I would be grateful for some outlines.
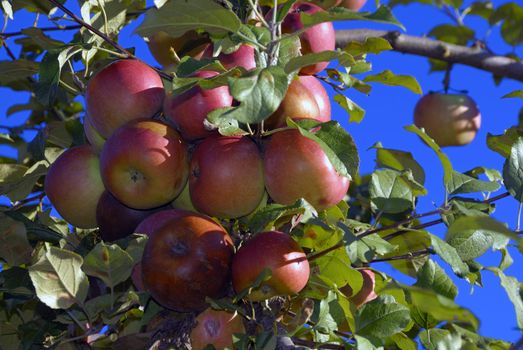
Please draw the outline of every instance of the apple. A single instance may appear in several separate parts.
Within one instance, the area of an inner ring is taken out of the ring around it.
[[[158,121],[150,120],[138,120],[127,124],[119,129],[106,141],[100,157],[102,179],[107,189],[121,202],[127,206],[136,209],[147,209],[159,207],[172,201],[182,190],[186,183],[188,175],[188,157],[187,146],[176,130]]]
[[[91,120],[88,115],[85,116],[83,125],[84,127],[84,131],[86,138],[89,143],[97,153],[100,153],[106,140],[100,134],[95,128]]]
[[[339,6],[344,7],[355,12],[358,11],[366,4],[367,0],[342,0]]]
[[[332,22],[323,22],[310,27],[303,32],[300,36],[301,47],[303,56],[310,53],[318,53],[324,51],[330,51],[335,50],[335,32]],[[301,13],[312,14],[321,11],[325,11],[320,7],[310,3],[295,3],[289,13],[285,18],[282,24],[282,33],[293,33],[297,31],[303,30],[304,26],[301,20]],[[327,67],[328,62],[320,62],[300,69],[300,74],[308,75],[312,75],[320,72]],[[268,16],[272,16],[270,12]]]
[[[341,0],[311,0],[307,2],[309,2],[321,7],[322,9],[327,10],[333,7],[338,6],[343,1]]]
[[[134,233],[144,234],[150,237],[153,233],[170,220],[187,214],[186,211],[181,210],[165,209],[167,210],[162,210],[151,215],[146,218],[134,229]],[[142,271],[142,266],[141,261],[134,265],[131,275],[132,280],[134,285],[138,291],[145,291],[145,288],[143,284]]]
[[[242,334],[246,332],[241,318],[238,314],[234,314],[224,311],[219,311],[208,308],[197,316],[195,320],[197,324],[190,334],[191,345],[193,350],[204,350],[208,344],[212,344],[215,349],[233,349],[233,335],[238,333]]]
[[[358,270],[361,274],[363,278],[363,284],[361,289],[353,296],[352,289],[348,284],[340,289],[340,291],[347,296],[352,303],[354,303],[357,308],[361,307],[364,304],[377,298],[377,295],[374,290],[375,286],[375,275],[373,271],[368,269],[362,269]]]
[[[146,218],[162,208],[143,210],[137,210],[126,206],[120,202],[106,190],[102,195],[97,205],[96,218],[101,237],[105,241],[114,241],[125,237],[135,232],[135,227]]]
[[[256,144],[248,137],[236,137],[210,136],[197,146],[192,156],[190,168],[189,185],[191,201],[198,211],[211,216],[230,219],[244,216],[255,210],[262,200],[265,192],[263,169],[263,164],[260,152]]]
[[[88,229],[97,227],[96,216],[96,208],[99,200],[104,190],[104,186],[100,174],[100,163],[97,155],[94,149],[89,145],[83,145],[67,149],[61,154],[49,168],[45,180],[44,189],[47,196],[60,215],[69,223],[80,228]]]
[[[287,234],[276,231],[259,233],[245,243],[234,256],[232,264],[232,279],[234,290],[238,293],[252,286],[260,274],[266,269],[271,269],[271,277],[249,294],[248,299],[252,301],[261,301],[276,296],[284,296],[297,294],[305,287],[308,281],[310,272],[309,264],[305,254],[299,245]]]
[[[430,93],[421,98],[416,105],[414,113],[414,122],[417,127],[424,128],[427,134],[432,137],[439,146],[460,146],[468,144],[473,141],[481,125],[481,114],[476,104],[468,95],[462,94],[452,94]]]
[[[196,59],[200,59],[206,49],[210,44],[209,39],[193,31],[189,31],[179,37],[173,37],[163,31],[159,31],[148,38],[148,46],[151,53],[158,63],[165,67],[178,63],[171,50],[174,50],[179,57],[190,56]]]
[[[145,234],[150,237],[153,233],[165,224],[170,220],[176,218],[190,214],[186,211],[180,210],[166,209],[168,210],[162,210],[152,214],[139,223],[139,225],[134,229],[133,233]],[[133,270],[131,276],[133,283],[138,291],[144,291],[145,289],[143,284],[142,273],[142,269],[141,262],[134,265]]]
[[[212,89],[203,89],[198,86],[196,86],[178,95],[169,94],[166,98],[164,105],[164,112],[167,118],[175,124],[184,139],[189,141],[204,138],[215,133],[206,129],[204,123],[208,113],[216,109],[232,106],[233,98],[230,94],[228,86],[222,86]],[[201,78],[208,78],[216,76],[218,73],[210,71],[199,71],[193,75]]]
[[[297,76],[291,83],[284,98],[276,112],[271,115],[266,121],[266,126],[270,129],[286,126],[286,118],[289,117],[296,120],[303,119],[313,119],[323,123],[331,120],[331,107],[329,98],[325,89],[319,80],[313,76]]]
[[[161,110],[163,101],[165,95],[162,81],[156,70],[137,60],[126,59],[116,61],[105,67],[89,80],[85,96],[87,112],[95,129],[106,139],[119,127],[132,120],[151,117]]]
[[[145,288],[158,303],[167,308],[180,312],[200,311],[207,307],[205,297],[218,298],[225,294],[230,275],[230,266],[234,250],[233,242],[227,232],[217,223],[205,215],[193,213],[171,219],[152,233],[145,247],[142,262],[142,277]]]
[[[176,209],[180,209],[185,210],[196,212],[197,210],[194,206],[190,197],[189,182],[189,180],[186,185],[182,191],[175,199],[171,204],[172,207]]]
[[[265,184],[270,197],[277,203],[288,205],[293,203],[302,197],[318,210],[323,210],[335,205],[343,199],[349,187],[349,179],[338,174],[325,153],[318,143],[304,136],[296,129],[287,129],[273,134],[266,145],[264,155]]]
[[[236,67],[242,67],[247,70],[251,70],[256,68],[255,54],[255,49],[251,46],[246,44],[242,44],[234,52],[227,54],[222,52],[216,57],[226,69],[230,70]],[[203,58],[213,58],[213,46],[209,45],[203,54]]]

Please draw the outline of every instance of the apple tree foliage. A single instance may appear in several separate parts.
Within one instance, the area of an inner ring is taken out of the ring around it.
[[[205,88],[228,85],[238,105],[210,113],[207,121],[224,135],[251,134],[278,107],[291,80],[302,67],[321,61],[336,62],[319,76],[337,92],[333,100],[347,110],[350,123],[366,122],[363,109],[348,97],[356,92],[368,94],[373,83],[405,87],[420,95],[421,89],[414,77],[373,71],[369,55],[393,49],[387,39],[375,38],[349,44],[334,51],[300,55],[298,33],[281,35],[276,28],[296,0],[283,1],[266,25],[255,25],[257,1],[167,0],[147,4],[142,0],[80,0],[77,13],[65,13],[72,0],[1,0],[5,20],[16,20],[21,10],[47,17],[58,29],[75,31],[70,42],[59,41],[49,27],[28,27],[18,33],[0,34],[9,60],[0,61],[0,86],[28,92],[28,102],[9,106],[7,116],[23,111],[30,113],[26,123],[2,130],[0,144],[16,149],[17,157],[0,157],[0,194],[7,200],[0,210],[0,349],[85,349],[88,341],[93,349],[117,348],[141,349],[169,338],[166,319],[179,320],[189,316],[166,311],[144,292],[136,292],[130,280],[131,269],[139,260],[147,238],[138,234],[112,243],[101,242],[98,231],[75,228],[53,214],[42,187],[48,168],[63,150],[86,142],[83,132],[84,107],[79,98],[93,72],[117,58],[134,57],[133,48],[118,45],[119,32],[134,21],[141,22],[135,32],[145,38],[161,30],[176,37],[192,29],[207,33],[223,52],[247,42],[256,49],[257,69],[247,72],[240,68],[226,69],[217,61],[180,56],[176,69],[162,73],[167,90],[183,91],[197,84]],[[312,272],[306,289],[277,309],[272,303],[247,304],[238,296],[208,301],[214,308],[235,311],[257,326],[234,339],[237,349],[274,349],[284,341],[311,348],[346,349],[416,349],[420,342],[426,349],[509,349],[509,342],[483,337],[478,331],[479,321],[472,311],[454,303],[458,290],[441,265],[446,264],[455,275],[472,285],[482,285],[483,274],[495,274],[504,288],[516,311],[515,325],[523,330],[523,290],[518,279],[503,272],[512,262],[508,247],[523,248],[518,229],[494,219],[495,201],[510,196],[523,203],[523,130],[513,126],[500,135],[488,135],[488,147],[506,159],[503,169],[474,168],[464,173],[457,171],[442,149],[419,128],[407,125],[406,132],[416,133],[441,161],[446,198],[435,211],[420,214],[415,207],[425,194],[425,171],[408,151],[384,148],[376,142],[376,170],[371,174],[360,174],[358,151],[349,133],[334,121],[322,125],[319,132],[310,132],[317,124],[289,120],[287,125],[319,143],[338,172],[352,179],[348,196],[334,208],[318,213],[303,199],[290,206],[270,204],[245,217],[225,223],[225,227],[238,233],[276,229],[289,232],[309,254]],[[427,34],[431,37],[465,47],[475,42],[478,35],[463,23],[466,15],[483,19],[489,27],[500,24],[502,40],[515,47],[523,43],[523,8],[514,1],[497,7],[488,2],[475,1],[465,8],[461,0],[391,0],[373,12],[356,13],[339,7],[317,14],[300,14],[306,28],[321,22],[358,20],[393,24],[403,29],[390,8],[417,2],[438,7],[452,17],[455,23],[438,25]],[[375,269],[377,298],[358,308],[339,289],[347,285],[357,294],[364,284],[357,268],[370,267],[377,261],[386,261],[397,270],[416,279],[414,285],[406,285]],[[497,266],[484,266],[476,260],[491,249],[500,252]],[[195,79],[189,75],[200,68],[211,68],[221,73],[211,79]],[[448,231],[442,238],[430,232],[433,225],[445,225]],[[447,70],[447,62],[431,60],[433,70]],[[522,90],[509,93],[506,98],[523,98]],[[15,56],[10,46],[20,46],[20,56]],[[27,139],[27,130],[37,131],[35,138]],[[160,329],[150,325],[161,322]]]

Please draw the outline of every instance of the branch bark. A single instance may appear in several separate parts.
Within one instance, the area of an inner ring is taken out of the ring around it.
[[[351,41],[364,42],[368,38],[374,38],[379,37],[388,41],[392,46],[394,51],[437,59],[450,63],[454,63],[466,65],[490,72],[497,76],[505,77],[523,82],[523,63],[507,57],[495,55],[481,48],[460,46],[425,37],[420,37],[403,34],[397,31],[387,31],[367,29],[353,29],[349,30],[338,30],[336,33],[336,43],[337,47],[344,47]]]

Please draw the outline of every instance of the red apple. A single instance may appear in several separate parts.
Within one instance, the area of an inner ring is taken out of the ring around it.
[[[252,291],[248,298],[252,301],[261,301],[276,296],[285,296],[299,293],[307,284],[310,271],[308,261],[305,254],[299,245],[287,234],[275,231],[259,233],[244,244],[234,256],[232,266],[232,279],[234,288],[237,293],[252,286],[264,269],[271,269],[271,277],[262,283],[260,287]]]
[[[210,44],[209,39],[193,31],[189,31],[179,37],[173,37],[162,31],[160,31],[148,38],[148,46],[151,53],[158,63],[166,67],[178,63],[171,51],[173,49],[180,58],[187,55],[197,59],[201,58],[204,51]]]
[[[135,60],[118,60],[105,67],[89,80],[86,93],[86,108],[94,127],[104,138],[108,138],[119,127],[132,120],[151,117],[161,110],[162,105],[165,94],[162,81],[157,72],[142,62]]]
[[[293,203],[300,198],[304,198],[318,210],[323,210],[335,205],[343,199],[349,187],[349,179],[339,175],[318,143],[304,136],[296,129],[289,129],[273,134],[266,146],[264,156],[264,167],[266,188],[271,198],[277,203],[289,205]]]
[[[217,223],[210,218],[201,214],[194,213],[172,219],[153,232],[146,245],[142,261],[142,276],[144,285],[146,289],[158,303],[165,307],[181,312],[200,311],[207,307],[205,297],[218,298],[225,294],[230,275],[230,266],[234,249],[232,241],[227,232]]]
[[[225,68],[229,70],[238,67],[242,67],[248,70],[256,68],[255,54],[255,50],[251,45],[243,44],[239,46],[237,50],[231,53],[227,54],[222,52],[217,57],[217,58]],[[213,46],[209,45],[201,57],[208,58],[213,58]]]
[[[191,200],[196,209],[205,214],[221,218],[235,218],[247,215],[257,208],[263,198],[265,190],[264,186],[262,157],[256,145],[249,137],[233,137],[211,136],[197,146],[192,156],[190,168],[189,184]]]
[[[324,22],[315,25],[305,30],[300,36],[301,47],[303,55],[325,51],[331,51],[335,49],[335,32],[332,22]],[[320,7],[316,5],[308,3],[296,3],[284,20],[282,24],[282,29],[283,33],[293,33],[303,29],[304,25],[301,21],[301,13],[312,14],[324,10]],[[327,67],[328,62],[322,62],[301,68],[300,74],[312,75],[320,72]]]
[[[347,296],[348,296],[350,301],[358,308],[368,302],[373,300],[377,298],[377,295],[374,290],[375,286],[375,276],[374,272],[368,269],[359,270],[363,278],[363,284],[361,288],[356,295],[352,295],[352,289],[348,284],[339,290]]]
[[[88,115],[85,116],[83,127],[84,125],[84,131],[86,138],[89,143],[97,153],[100,153],[103,146],[105,142],[105,140],[95,128],[91,120]]]
[[[133,232],[143,234],[150,236],[157,230],[165,224],[171,219],[176,218],[189,214],[187,211],[167,209],[168,210],[162,210],[151,215],[146,218],[135,228]],[[146,290],[143,284],[142,273],[142,268],[141,262],[134,265],[133,270],[131,276],[133,283],[139,292]]]
[[[341,6],[353,11],[358,11],[366,4],[367,0],[342,0],[340,5],[338,6]]]
[[[267,128],[276,128],[286,126],[286,118],[289,117],[296,120],[303,119],[313,119],[322,122],[326,122],[331,120],[331,107],[328,95],[325,89],[319,80],[313,76],[299,76],[291,82],[284,98],[276,112],[271,115],[266,121]]]
[[[97,226],[96,217],[96,208],[99,200],[104,190],[104,186],[100,174],[100,165],[98,157],[93,149],[89,144],[71,148],[61,154],[50,167],[47,174],[44,187],[47,196],[60,215],[69,223],[80,228],[94,228]]]
[[[212,89],[202,89],[198,85],[179,95],[167,95],[164,106],[164,112],[167,118],[174,122],[181,134],[183,138],[190,141],[206,137],[215,133],[208,130],[203,125],[208,113],[216,109],[232,106],[233,99],[229,92],[228,86],[222,86]],[[208,71],[199,71],[193,75],[201,78],[209,78],[217,75],[219,73]]]
[[[137,210],[127,207],[107,191],[102,194],[97,206],[96,218],[100,233],[102,239],[106,241],[114,241],[125,237],[135,232],[136,226],[146,218],[155,212],[162,209]]]
[[[101,154],[101,169],[102,177],[107,189],[121,202],[127,206],[137,209],[147,209],[159,207],[172,201],[182,190],[186,183],[188,174],[188,157],[186,145],[176,130],[160,122],[152,120],[140,120],[129,123],[118,129],[106,142]]]
[[[238,314],[234,314],[224,311],[218,311],[208,308],[196,317],[197,324],[190,334],[191,344],[193,350],[201,350],[205,349],[207,345],[212,344],[215,349],[234,349],[233,342],[233,335],[238,333],[242,334],[246,332],[241,318]]]
[[[481,114],[476,104],[468,95],[462,94],[452,94],[430,93],[421,98],[416,105],[414,113],[414,124],[421,128],[424,128],[427,134],[433,138],[436,143],[441,146],[458,146],[465,145],[473,141],[481,125]]]

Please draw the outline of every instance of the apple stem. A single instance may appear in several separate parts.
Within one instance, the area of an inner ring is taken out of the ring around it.
[[[448,94],[449,89],[450,85],[450,81],[451,71],[453,67],[453,65],[452,63],[448,63],[447,66],[445,73],[444,80],[443,78],[443,83],[445,94]]]

